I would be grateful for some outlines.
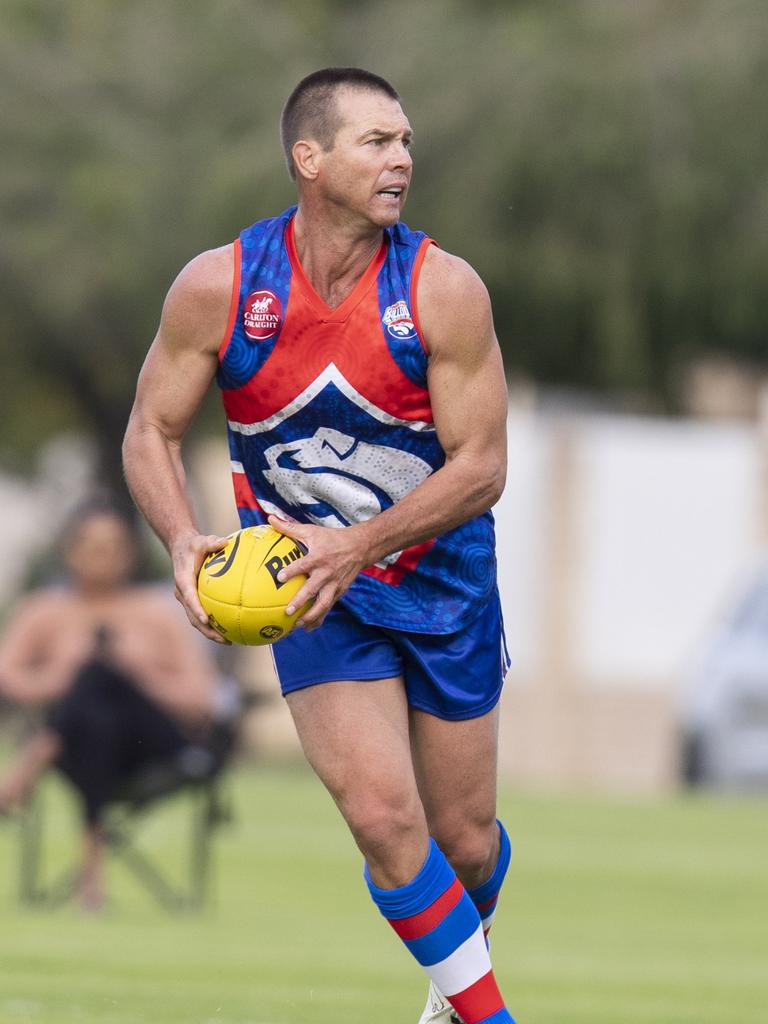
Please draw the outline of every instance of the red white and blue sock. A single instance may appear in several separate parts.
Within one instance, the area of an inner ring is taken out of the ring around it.
[[[466,1024],[515,1024],[506,1008],[494,976],[479,914],[474,904],[434,840],[430,839],[429,853],[423,867],[412,881],[397,889],[383,889],[374,885],[366,865],[365,876],[372,898],[382,913],[439,990],[446,996]]]
[[[481,919],[484,934],[487,938],[495,913],[500,891],[508,869],[511,857],[511,845],[508,835],[501,822],[497,820],[500,838],[500,851],[496,865],[490,877],[482,884],[474,889],[468,890],[468,894],[475,906]]]

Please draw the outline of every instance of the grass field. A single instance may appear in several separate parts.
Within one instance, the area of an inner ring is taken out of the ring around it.
[[[236,820],[217,836],[215,900],[206,913],[172,918],[154,906],[117,863],[110,872],[110,909],[97,918],[69,909],[48,913],[19,909],[13,892],[17,839],[14,823],[0,824],[0,880],[3,884],[0,938],[0,1024],[352,1024],[415,1024],[424,1000],[425,980],[367,900],[359,857],[318,784],[302,770],[241,770],[232,783]],[[505,792],[500,807],[514,842],[513,865],[494,929],[494,957],[501,984],[519,1024],[764,1024],[768,1017],[768,801],[755,799],[678,798],[632,802],[583,797],[545,798]],[[156,814],[143,833],[146,844],[171,864],[180,851],[183,810],[177,803]],[[48,794],[57,834],[52,859],[62,854],[70,815],[59,790]]]

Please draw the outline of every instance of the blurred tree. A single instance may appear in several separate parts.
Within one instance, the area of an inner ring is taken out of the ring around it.
[[[674,409],[676,367],[697,352],[714,349],[765,362],[764,285],[768,253],[768,143],[761,119],[768,100],[768,7],[760,0],[721,3],[716,0],[559,0],[391,1],[300,0],[283,6],[248,0],[167,0],[162,5],[143,0],[5,0],[0,9],[0,82],[5,106],[0,128],[0,358],[3,368],[1,461],[24,466],[44,436],[65,426],[85,427],[98,443],[105,480],[119,479],[119,445],[139,366],[157,321],[163,295],[180,266],[201,249],[228,241],[247,222],[275,212],[293,200],[277,138],[277,120],[284,97],[302,74],[329,63],[369,66],[395,81],[416,130],[416,179],[406,218],[473,262],[490,286],[508,366],[544,382],[643,394]]]
[[[385,24],[408,25],[408,35],[384,57],[411,108],[416,130],[417,179],[407,218],[428,227],[445,246],[468,257],[490,285],[507,366],[542,382],[637,395],[648,405],[675,410],[679,367],[697,353],[722,350],[765,367],[768,355],[763,309],[768,251],[768,139],[761,120],[768,101],[768,6],[758,0],[722,4],[716,0],[522,0],[504,4],[489,1],[472,4],[427,1],[411,13],[408,3],[359,5],[348,53],[384,36]]]
[[[290,190],[280,165],[275,118],[285,87],[284,47],[299,29],[294,19],[272,12],[269,32],[254,52],[253,6],[245,2],[210,5],[193,0],[166,3],[70,2],[52,5],[44,0],[11,0],[3,6],[0,36],[0,81],[8,115],[1,130],[0,206],[4,227],[0,250],[0,353],[10,386],[4,412],[13,427],[3,455],[25,461],[45,434],[64,425],[84,425],[97,441],[104,482],[120,485],[119,448],[138,370],[158,319],[163,296],[179,267],[201,249],[229,241],[243,222],[289,202]]]
[[[510,56],[514,93],[525,101],[512,105],[510,127],[498,157],[511,199],[511,285],[500,294],[503,317],[513,336],[530,340],[519,357],[539,379],[650,393],[674,408],[677,367],[696,353],[720,349],[766,365],[763,299],[768,239],[764,226],[768,202],[768,142],[760,124],[768,95],[768,7],[757,2],[596,2],[559,5],[559,17],[539,17],[541,37],[534,54],[520,35]]]

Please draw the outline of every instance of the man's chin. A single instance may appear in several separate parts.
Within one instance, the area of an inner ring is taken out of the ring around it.
[[[371,211],[370,216],[371,221],[378,227],[383,228],[391,227],[399,222],[401,215],[401,209],[398,207],[391,210],[377,210]]]

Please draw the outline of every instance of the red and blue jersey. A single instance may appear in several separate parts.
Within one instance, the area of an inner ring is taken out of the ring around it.
[[[399,501],[444,464],[445,456],[435,429],[427,383],[427,355],[419,324],[415,298],[419,272],[431,239],[400,224],[386,230],[379,251],[346,299],[333,310],[318,295],[300,265],[293,238],[293,207],[278,217],[260,221],[243,231],[235,243],[235,276],[227,331],[220,350],[218,377],[226,412],[236,502],[243,527],[264,522],[268,513],[333,528],[362,522]],[[437,538],[390,555],[362,572],[343,599],[368,623],[389,628],[437,634],[454,632],[472,619],[494,592],[496,572],[492,515],[488,511]]]

